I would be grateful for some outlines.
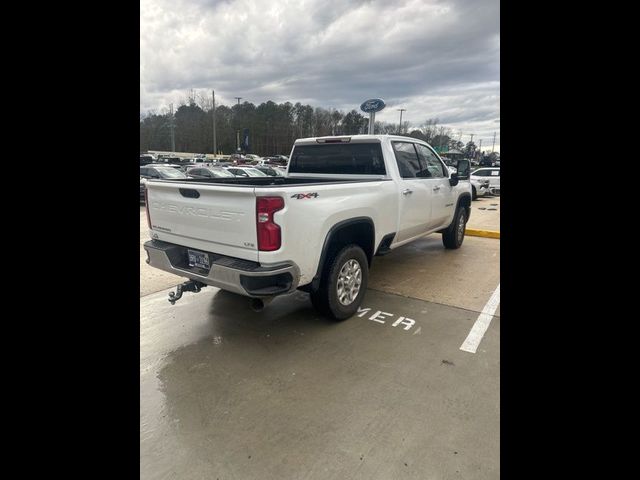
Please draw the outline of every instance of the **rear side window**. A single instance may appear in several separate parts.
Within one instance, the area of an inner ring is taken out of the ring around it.
[[[498,170],[495,170],[491,171],[491,176],[500,176],[500,171]]]
[[[290,160],[289,173],[346,174],[371,175],[385,175],[386,171],[380,143],[362,143],[360,144],[337,144],[305,145],[295,146]]]

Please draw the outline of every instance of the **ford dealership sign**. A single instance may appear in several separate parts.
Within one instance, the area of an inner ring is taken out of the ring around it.
[[[363,112],[370,113],[374,113],[380,111],[385,108],[386,105],[383,99],[375,98],[377,99],[369,99],[362,103],[360,107]]]

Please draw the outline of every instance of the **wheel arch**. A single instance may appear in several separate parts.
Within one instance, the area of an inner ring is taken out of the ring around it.
[[[365,253],[370,267],[375,253],[375,226],[373,220],[369,217],[361,216],[348,219],[338,222],[331,227],[325,237],[315,276],[310,284],[313,289],[317,289],[327,264],[327,260],[337,253],[343,247],[350,244],[355,244],[361,247]]]

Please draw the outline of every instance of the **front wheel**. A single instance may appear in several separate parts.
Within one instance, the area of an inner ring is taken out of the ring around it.
[[[311,301],[315,308],[320,312],[336,320],[343,320],[355,314],[362,302],[368,283],[368,260],[362,248],[356,245],[349,245],[340,250],[333,258],[329,260],[329,265],[322,278],[318,290],[311,292]]]
[[[450,226],[442,233],[442,238],[445,248],[450,249],[457,249],[462,245],[464,238],[466,226],[466,221],[467,217],[465,207],[459,207]]]
[[[477,198],[477,194],[476,187],[472,185],[472,200],[476,200]]]

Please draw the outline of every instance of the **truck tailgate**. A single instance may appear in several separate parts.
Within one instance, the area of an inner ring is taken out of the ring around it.
[[[148,199],[148,207],[153,238],[197,249],[254,261],[258,261],[256,222],[256,199],[253,187],[209,185],[193,183],[152,181],[146,184]]]

